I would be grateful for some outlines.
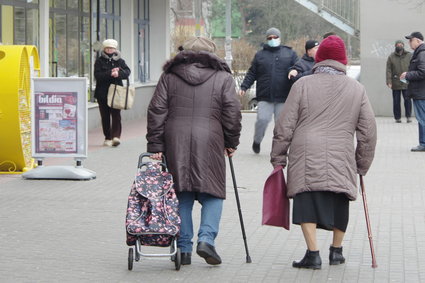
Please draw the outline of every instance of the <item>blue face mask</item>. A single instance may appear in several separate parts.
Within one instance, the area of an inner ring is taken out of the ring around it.
[[[279,46],[281,42],[280,38],[274,38],[276,39],[271,39],[267,41],[268,45],[271,47],[277,47]]]

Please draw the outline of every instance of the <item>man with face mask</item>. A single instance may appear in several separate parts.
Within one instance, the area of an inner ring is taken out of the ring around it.
[[[255,126],[255,131],[252,148],[257,155],[260,151],[260,145],[264,136],[267,127],[273,116],[276,121],[289,92],[291,85],[288,75],[289,70],[296,62],[298,58],[295,52],[291,47],[281,45],[281,34],[278,29],[272,27],[266,31],[266,42],[263,46],[263,49],[257,52],[243,81],[240,88],[240,95],[243,96],[256,80],[256,98],[258,102],[257,119]]]
[[[403,96],[405,111],[405,115],[407,120],[407,124],[411,122],[411,118],[412,104],[411,99],[407,97],[407,82],[403,80],[402,82],[400,79],[400,75],[408,70],[409,64],[412,54],[404,49],[404,42],[398,39],[395,43],[395,51],[391,53],[387,60],[386,69],[386,83],[389,88],[392,89],[393,101],[393,113],[396,123],[401,123],[401,95]]]

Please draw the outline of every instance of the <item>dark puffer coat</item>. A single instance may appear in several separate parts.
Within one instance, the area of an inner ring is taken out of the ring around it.
[[[298,80],[300,78],[307,75],[311,75],[312,74],[312,70],[315,63],[314,57],[310,57],[306,54],[304,54],[302,58],[299,59],[291,69],[291,70],[295,69],[298,73],[297,76],[291,78],[291,81],[294,82]]]
[[[425,98],[425,42],[417,47],[413,54],[410,62],[409,69],[406,75],[406,80],[409,82],[407,92],[409,97],[413,99],[424,100]]]
[[[219,198],[225,199],[225,165],[224,152],[225,148],[236,148],[239,143],[241,124],[241,106],[236,93],[234,80],[226,63],[212,53],[202,52],[182,51],[173,59],[166,63],[148,109],[148,129],[146,137],[148,142],[147,148],[148,152],[164,152],[166,157],[169,170],[173,176],[177,192],[196,192],[207,193]]]
[[[256,99],[259,101],[264,101],[276,103],[280,103],[285,102],[291,87],[291,83],[288,78],[289,69],[295,64],[298,58],[295,52],[289,47],[285,46],[271,47],[266,43],[261,50],[257,52],[247,73],[241,85],[241,89],[245,91],[250,88],[256,80]]]
[[[106,104],[107,99],[107,95],[110,84],[117,84],[122,86],[123,84],[122,80],[128,78],[131,72],[129,68],[121,57],[120,53],[118,51],[111,57],[106,54],[102,51],[100,57],[96,60],[94,68],[94,74],[96,81],[95,96],[94,96],[97,100]],[[120,67],[118,79],[111,76],[111,70],[116,67]]]

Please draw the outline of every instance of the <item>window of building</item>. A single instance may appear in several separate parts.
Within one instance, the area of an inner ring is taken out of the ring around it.
[[[115,39],[118,43],[121,47],[121,35],[120,31],[121,23],[121,10],[120,12],[121,0],[98,0],[92,2],[93,17],[92,30],[93,41],[97,41],[97,47],[101,47],[101,43],[106,39]],[[93,73],[92,76],[92,81],[91,79],[92,89],[94,89],[95,82]],[[94,97],[91,97],[90,101],[94,101]],[[95,55],[99,56],[100,54],[98,51]],[[94,58],[93,63],[94,64],[96,58]]]
[[[121,18],[120,5],[120,0],[101,0],[97,1],[92,2],[94,14],[93,33],[93,38],[100,43],[104,40],[110,38],[117,40],[120,43],[121,36],[120,31]],[[99,7],[96,7],[96,3],[99,3]]]
[[[0,0],[0,22],[1,26],[0,31],[0,40],[2,44],[9,45],[17,44],[26,45],[34,45],[38,46],[39,42],[39,23],[38,0]]]
[[[52,77],[85,77],[89,78],[91,65],[90,58],[90,0],[50,0],[50,6],[49,27],[50,25],[49,40],[50,44],[49,49],[50,73]]]
[[[137,79],[141,82],[146,82],[150,80],[149,63],[149,0],[134,0],[134,5],[135,40],[134,39],[135,45],[136,54],[135,58],[136,62],[135,66],[138,66]]]

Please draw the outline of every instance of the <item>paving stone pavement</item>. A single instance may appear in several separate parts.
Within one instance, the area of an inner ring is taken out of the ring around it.
[[[99,129],[89,133],[89,154],[84,166],[97,172],[97,179],[89,181],[26,180],[17,175],[0,175],[0,282],[425,282],[425,210],[424,206],[425,176],[424,171],[425,153],[412,153],[409,149],[417,144],[417,122],[397,124],[390,118],[378,118],[378,143],[375,160],[365,180],[378,267],[372,270],[368,238],[361,198],[350,204],[350,220],[343,246],[347,264],[336,266],[328,266],[328,248],[332,239],[332,233],[318,230],[318,240],[323,263],[321,270],[312,271],[292,269],[292,261],[302,258],[306,249],[300,226],[291,225],[291,231],[261,225],[262,185],[272,169],[269,160],[272,130],[270,125],[259,156],[250,151],[256,114],[244,113],[243,118],[243,132],[239,149],[233,160],[235,167],[252,264],[245,263],[245,253],[230,172],[227,177],[228,190],[219,235],[216,242],[217,250],[224,262],[219,266],[209,266],[194,253],[191,266],[182,266],[181,271],[175,271],[173,263],[167,258],[142,258],[140,262],[136,262],[132,271],[127,271],[127,251],[124,223],[128,193],[137,167],[138,155],[146,149],[145,135],[146,121],[126,122],[121,146],[114,148],[101,147],[102,140]],[[51,160],[45,164],[64,163],[73,164],[72,160],[65,159]],[[194,207],[195,223],[199,223],[199,204]],[[158,248],[145,248],[144,252],[163,252]]]

